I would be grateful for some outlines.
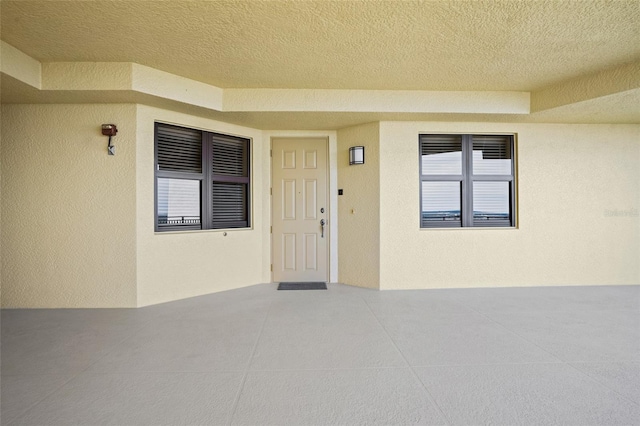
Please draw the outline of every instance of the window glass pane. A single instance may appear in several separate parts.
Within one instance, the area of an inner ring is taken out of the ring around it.
[[[473,183],[473,209],[474,225],[478,225],[484,220],[509,220],[510,214],[509,189],[509,182],[491,182],[477,181]]]
[[[479,136],[473,135],[473,174],[480,175],[511,175],[512,171],[511,162],[512,157],[511,146],[511,138],[508,136]]]
[[[199,225],[201,220],[200,215],[200,180],[157,178],[157,190],[158,226],[174,226]]]
[[[458,175],[462,174],[462,137],[459,135],[421,135],[421,162],[423,175]]]
[[[461,185],[459,181],[448,181],[442,182],[422,181],[422,206],[421,217],[423,225],[433,222],[460,221],[461,217]]]

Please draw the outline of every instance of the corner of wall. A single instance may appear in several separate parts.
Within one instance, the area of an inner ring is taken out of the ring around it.
[[[264,155],[262,131],[150,106],[137,105],[136,164],[136,199],[137,307],[145,306],[264,283],[264,247],[263,240],[268,223],[265,219],[263,174]],[[154,225],[154,125],[156,121],[249,138],[253,141],[252,158],[252,227],[248,229],[207,230],[203,231],[155,233]]]

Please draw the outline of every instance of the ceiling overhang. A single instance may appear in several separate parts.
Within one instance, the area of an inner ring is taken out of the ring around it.
[[[339,126],[379,120],[423,120],[442,119],[471,121],[564,122],[640,122],[640,104],[629,109],[629,102],[640,97],[640,61],[574,79],[535,91],[468,91],[300,89],[242,88],[222,88],[131,62],[58,62],[42,63],[0,40],[0,71],[3,76],[2,103],[138,103],[157,106],[266,129],[286,128],[285,113],[306,117],[303,124],[289,124],[291,129],[301,126],[313,128],[325,128],[328,122],[315,122],[323,117]],[[594,113],[601,98],[609,108],[600,114]],[[626,111],[617,115],[610,107],[617,105]],[[628,102],[614,102],[616,97]],[[581,108],[589,112],[581,114]]]

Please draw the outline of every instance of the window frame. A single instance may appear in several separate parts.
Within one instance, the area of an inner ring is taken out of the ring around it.
[[[420,133],[418,140],[419,184],[419,229],[497,228],[501,229],[510,228],[515,228],[517,224],[516,179],[517,158],[516,153],[516,134],[510,133],[475,133],[471,134],[451,133]],[[460,221],[451,221],[433,222],[430,227],[423,224],[423,182],[460,182]],[[423,137],[429,136],[442,137],[457,136],[461,137],[461,150],[462,162],[460,175],[448,174],[423,174],[422,165],[422,151]],[[497,175],[483,174],[473,175],[473,140],[473,136],[487,136],[506,137],[510,140],[511,160],[510,174],[501,174]],[[509,215],[508,224],[500,224],[500,220],[480,221],[474,220],[473,195],[473,182],[509,182]]]
[[[154,125],[154,231],[162,233],[167,232],[173,232],[219,230],[236,230],[252,229],[252,210],[251,206],[252,182],[251,170],[252,158],[252,139],[246,137],[230,135],[168,123],[156,121]],[[160,226],[158,212],[158,178],[198,180],[200,184],[200,223],[192,225],[187,224],[177,225],[168,225]],[[201,138],[201,173],[160,170],[158,160],[158,130],[160,126],[165,126],[200,132]],[[235,183],[244,184],[246,189],[244,196],[246,221],[225,222],[225,226],[216,226],[213,222],[213,196],[212,191],[214,183]],[[216,139],[223,140],[243,141],[246,145],[246,152],[243,165],[246,169],[246,177],[220,175],[214,174],[212,169],[213,159],[213,145]]]

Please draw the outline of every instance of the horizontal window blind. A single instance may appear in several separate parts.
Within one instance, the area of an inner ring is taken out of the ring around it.
[[[450,152],[458,152],[462,150],[462,137],[459,135],[420,135],[421,149],[421,155],[429,155]]]
[[[212,171],[213,175],[219,175],[243,177],[247,175],[248,158],[247,153],[248,141],[243,139],[231,139],[223,138],[216,134],[212,139]]]
[[[158,170],[168,171],[198,173],[202,173],[202,133],[201,131],[166,125],[158,125],[156,129],[157,152]]]
[[[200,206],[200,180],[157,178],[157,206],[158,226],[166,228],[169,227],[186,227],[199,229],[201,221]]]
[[[510,226],[510,182],[506,181],[501,182],[477,181],[473,183],[473,225],[489,227],[492,226]]]
[[[243,227],[247,226],[247,184],[228,183],[212,182],[212,211],[211,215],[213,228],[238,227]]]
[[[462,139],[460,135],[422,135],[420,138],[421,160],[421,169],[423,175],[458,175],[462,174]]]
[[[475,135],[472,137],[473,143],[473,150],[481,150],[483,154],[482,159],[511,159],[511,136],[503,135]]]
[[[421,225],[424,227],[448,227],[461,226],[461,182],[457,181],[450,182],[432,181],[422,181],[422,194]]]
[[[502,135],[493,136],[491,135],[474,135],[472,139],[473,141],[473,174],[480,175],[508,175],[512,173],[511,154],[511,137]]]

